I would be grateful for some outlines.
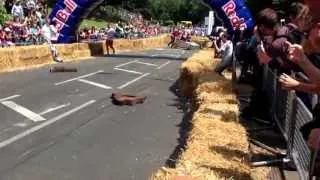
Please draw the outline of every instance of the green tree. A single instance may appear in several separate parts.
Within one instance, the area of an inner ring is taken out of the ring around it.
[[[105,0],[102,4],[95,9],[90,15],[91,19],[92,18],[107,20],[113,16],[117,17],[117,16],[110,7],[117,8],[121,8],[126,9],[133,12],[140,13],[148,19],[155,19],[163,22],[165,21],[172,20],[176,22],[184,20],[189,20],[194,22],[192,23],[198,23],[204,20],[204,17],[208,15],[209,8],[201,3],[200,0]],[[47,0],[49,6],[53,6],[56,0]]]
[[[0,3],[0,24],[2,24],[10,19],[10,15],[8,14],[7,13],[5,7],[4,9],[4,4],[2,3]]]

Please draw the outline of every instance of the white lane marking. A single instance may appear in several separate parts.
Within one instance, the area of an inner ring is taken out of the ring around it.
[[[22,128],[28,126],[28,124],[26,123],[17,123],[12,126],[17,127],[18,127]]]
[[[1,142],[0,143],[0,149],[1,149],[23,138],[29,135],[38,131],[43,128],[52,124],[74,113],[79,111],[84,108],[87,107],[96,102],[95,100],[91,100],[84,104],[58,116],[54,118],[43,123],[33,127],[23,132],[8,139]]]
[[[139,60],[135,60],[133,61],[132,61],[122,64],[115,66],[115,68],[119,68],[133,63],[135,63]]]
[[[92,76],[97,74],[100,73],[105,72],[102,70],[101,70],[88,74],[84,75],[71,79],[57,83],[55,83],[56,86],[64,84],[70,82],[80,79]]]
[[[128,86],[141,79],[144,77],[148,76],[149,75],[151,74],[149,73],[145,73],[147,74],[142,74],[144,75],[140,76],[137,78],[131,81],[130,81],[119,87],[118,88],[118,89],[122,89]]]
[[[182,56],[180,55],[166,54],[153,54],[155,55],[151,55],[151,57],[160,57],[165,59],[166,58],[179,58]]]
[[[157,68],[159,70],[163,68],[171,63],[170,61],[167,62],[161,65]]]
[[[22,95],[14,95],[9,97],[1,99],[0,98],[0,102],[1,102],[14,99],[19,97]]]
[[[3,105],[24,116],[34,122],[44,121],[47,120],[40,115],[33,112],[28,109],[17,104],[11,101],[3,101],[2,103]]]
[[[149,66],[153,66],[157,67],[158,65],[150,63],[148,63],[137,61],[136,63],[145,65]]]
[[[39,114],[39,115],[43,115],[56,111],[69,106],[72,104],[70,103],[66,104],[65,104],[52,108],[50,108],[40,113]]]
[[[90,81],[84,79],[80,79],[77,81],[92,85],[98,87],[105,89],[113,89],[111,87],[98,83]]]
[[[142,75],[143,73],[135,71],[124,69],[118,68],[114,68],[115,70],[127,72],[129,73]]]

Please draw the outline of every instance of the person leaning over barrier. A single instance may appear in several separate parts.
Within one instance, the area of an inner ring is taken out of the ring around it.
[[[288,41],[292,43],[299,44],[303,41],[304,37],[304,32],[310,28],[311,21],[309,8],[301,3],[293,3],[290,7],[288,15],[289,15],[289,24],[282,26],[278,23],[279,19],[277,13],[273,10],[268,8],[261,11],[258,16],[257,21],[257,27],[255,31],[255,35],[260,42],[257,53],[258,58],[261,64],[269,64],[277,68],[281,71],[285,72],[289,72],[292,70],[301,71],[301,69],[296,65],[288,60],[287,55],[286,42]]]
[[[320,21],[314,25],[309,33],[308,41],[309,41],[311,47],[305,47],[304,49],[302,45],[294,44],[287,42],[288,48],[288,58],[293,62],[299,65],[307,75],[313,83],[307,83],[301,82],[285,74],[282,75],[279,80],[284,88],[296,90],[313,93],[320,93],[320,69],[313,65],[310,59],[305,53],[305,51],[311,48],[313,53],[320,54]],[[314,115],[314,121],[303,126],[301,130],[304,136],[304,138],[308,140],[308,144],[311,149],[316,149],[317,145],[320,135],[320,117],[319,113],[320,109],[319,103],[314,110],[313,117]]]

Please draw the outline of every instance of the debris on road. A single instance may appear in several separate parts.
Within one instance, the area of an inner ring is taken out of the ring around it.
[[[127,105],[132,106],[138,104],[143,104],[147,98],[146,96],[136,96],[123,94],[117,93],[112,93],[112,94],[111,98],[114,104],[117,105]]]
[[[50,70],[51,73],[64,72],[77,72],[77,68],[68,68],[60,66],[61,67],[51,67]]]

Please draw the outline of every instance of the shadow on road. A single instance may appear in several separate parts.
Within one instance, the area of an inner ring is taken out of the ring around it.
[[[179,133],[178,144],[170,156],[165,165],[170,168],[174,168],[176,167],[176,163],[182,153],[185,149],[187,144],[188,137],[191,130],[191,124],[190,122],[192,118],[193,112],[189,111],[189,106],[188,108],[187,100],[183,97],[181,96],[180,89],[180,82],[178,79],[170,88],[169,90],[177,97],[174,103],[170,106],[174,106],[179,110],[181,110],[184,114],[183,118],[180,124],[176,125],[179,127]]]

